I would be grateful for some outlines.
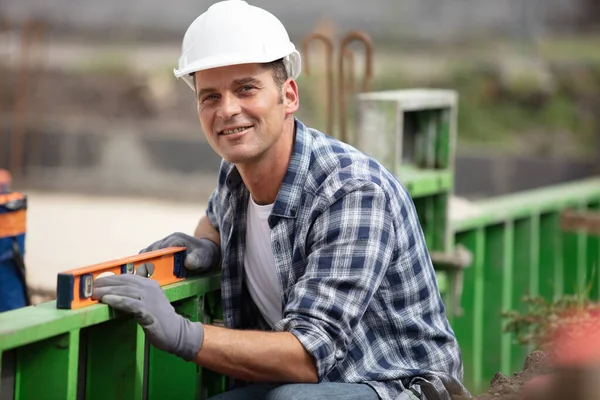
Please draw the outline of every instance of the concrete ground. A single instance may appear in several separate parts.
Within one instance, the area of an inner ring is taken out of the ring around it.
[[[136,254],[143,248],[155,241],[175,231],[192,233],[198,220],[205,211],[206,204],[185,203],[131,198],[92,197],[38,192],[27,192],[28,200],[26,250],[25,258],[28,284],[35,292],[55,292],[57,274],[62,271]]]

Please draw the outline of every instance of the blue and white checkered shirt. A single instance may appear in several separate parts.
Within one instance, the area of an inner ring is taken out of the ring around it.
[[[462,364],[459,346],[448,322],[415,208],[409,194],[396,177],[376,161],[348,145],[304,125],[296,119],[295,143],[289,166],[268,220],[271,230],[271,244],[282,292],[284,317],[272,330],[292,332],[316,360],[319,382],[363,382],[374,388],[381,399],[394,399],[409,386],[429,399],[450,399],[450,393],[467,393],[462,385]],[[244,252],[246,232],[246,213],[249,194],[235,166],[223,160],[217,187],[210,198],[207,214],[212,224],[220,233],[222,252],[222,303],[225,326],[238,329],[269,329],[250,297],[243,281]]]

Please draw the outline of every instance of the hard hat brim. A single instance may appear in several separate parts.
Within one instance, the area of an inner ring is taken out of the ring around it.
[[[272,54],[268,57],[258,57],[255,55],[240,55],[239,53],[221,54],[211,57],[206,58],[187,64],[185,68],[179,69],[174,69],[174,74],[177,79],[182,79],[189,85],[192,90],[195,90],[191,74],[200,71],[228,66],[245,64],[262,63],[266,63],[287,58],[286,67],[288,70],[288,75],[295,80],[300,75],[301,65],[301,60],[300,55],[293,45],[281,52],[281,56],[273,56]],[[184,64],[180,59],[180,65]]]

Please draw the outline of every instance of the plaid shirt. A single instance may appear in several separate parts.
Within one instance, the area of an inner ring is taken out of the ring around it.
[[[304,125],[296,119],[296,137],[291,160],[268,221],[271,229],[271,244],[283,298],[283,318],[272,330],[292,332],[316,360],[319,382],[363,382],[374,388],[381,399],[396,399],[408,386],[430,399],[450,399],[449,393],[467,393],[462,385],[462,364],[459,346],[448,322],[422,232],[412,200],[397,178],[377,162],[350,146]],[[238,329],[270,329],[251,299],[243,281],[244,251],[246,231],[246,210],[249,194],[235,166],[223,160],[217,187],[210,198],[207,214],[212,224],[220,233],[222,252],[222,303],[225,326]]]

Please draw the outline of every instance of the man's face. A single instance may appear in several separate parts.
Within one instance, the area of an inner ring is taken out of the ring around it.
[[[227,161],[238,164],[258,162],[269,154],[269,150],[276,148],[282,135],[285,119],[298,109],[298,93],[295,81],[288,79],[280,89],[274,79],[272,71],[258,64],[243,64],[217,68],[196,72],[195,77],[198,116],[208,141],[214,151]]]

